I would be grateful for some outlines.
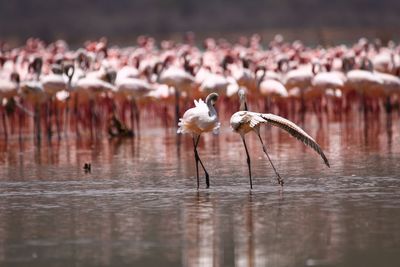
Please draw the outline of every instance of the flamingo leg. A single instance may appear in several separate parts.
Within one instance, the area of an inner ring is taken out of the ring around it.
[[[40,104],[36,103],[35,105],[34,120],[34,126],[36,130],[36,136],[37,144],[40,144],[41,140],[41,124],[40,119],[41,121],[40,115],[41,111]]]
[[[65,138],[68,138],[68,132],[70,127],[69,120],[69,96],[66,100],[65,107],[65,109],[63,125],[64,134]]]
[[[92,141],[94,138],[95,117],[94,112],[94,101],[95,100],[91,99],[89,101],[89,119],[90,135]]]
[[[180,105],[179,100],[180,96],[179,92],[175,87],[175,123],[176,121],[175,126],[177,126],[179,122],[179,120],[180,114],[179,116],[180,110]]]
[[[252,183],[251,166],[251,162],[248,150],[245,139],[244,135],[241,135],[242,139],[245,149],[247,157],[247,162],[249,174],[250,187],[251,189],[253,188]]]
[[[18,120],[19,139],[20,143],[22,139],[22,128],[24,123],[24,119],[23,115],[24,116],[23,112],[20,107],[17,113],[18,113]],[[22,102],[22,98],[20,101],[21,107],[23,103]]]
[[[279,185],[283,186],[284,182],[283,180],[277,171],[270,158],[265,145],[264,144],[261,137],[259,133],[257,133],[258,136],[262,145],[264,153],[265,153],[274,171],[277,176],[277,180]]]
[[[55,114],[56,126],[57,130],[58,140],[61,140],[61,129],[62,131],[61,125],[62,121],[61,123],[60,110],[61,109],[59,109],[57,101],[55,101],[55,105],[54,108]]]
[[[130,109],[131,107],[130,112],[131,124],[131,128],[133,136],[135,136],[135,101],[133,97],[132,96],[131,102]]]
[[[136,127],[138,135],[140,131],[140,112],[136,101],[134,97],[132,100],[134,102],[132,102],[133,104],[134,114],[136,122]],[[134,124],[132,124],[133,126],[134,129]]]
[[[367,116],[368,109],[367,104],[367,98],[364,92],[363,92],[361,96],[361,106],[360,108],[363,112],[365,117],[366,116]]]
[[[51,97],[46,104],[46,123],[47,137],[49,142],[51,141],[52,135],[52,118],[53,114],[52,113],[52,108],[53,100]]]
[[[168,110],[168,106],[166,104],[163,108],[162,112],[163,120],[165,128],[168,128],[169,122]]]
[[[207,171],[198,154],[197,149],[198,144],[200,139],[200,135],[199,134],[195,143],[195,156],[200,163],[205,173],[206,183],[206,188],[209,188],[210,187],[209,176],[209,175]]]
[[[387,114],[390,114],[392,111],[391,99],[390,95],[388,95],[386,96],[385,105],[385,109]]]
[[[199,189],[199,175],[198,160],[197,146],[196,143],[194,135],[193,137],[193,141],[194,151],[196,166],[196,171],[197,185],[197,189]]]
[[[140,134],[140,111],[138,107],[136,105],[136,117],[137,129],[137,133]]]
[[[76,137],[79,138],[80,138],[79,124],[80,120],[80,116],[78,108],[78,95],[76,94],[74,98],[74,109],[73,109],[75,120],[75,127]]]
[[[306,104],[305,100],[304,91],[302,88],[300,91],[301,92],[300,97],[300,111],[301,113],[305,113],[307,108],[306,109]]]
[[[2,121],[3,125],[4,137],[6,141],[8,138],[8,131],[6,119],[6,111],[4,107],[2,110],[3,111],[2,114]]]
[[[102,106],[103,102],[100,102],[98,105],[94,106],[93,107],[93,123],[95,134],[95,138],[98,140],[101,136],[101,119],[100,117],[103,112],[102,111]],[[96,100],[98,101],[94,101],[94,103],[95,103],[100,100]]]

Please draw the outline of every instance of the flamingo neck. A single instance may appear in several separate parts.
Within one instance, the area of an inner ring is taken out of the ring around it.
[[[256,68],[255,75],[257,78],[257,71],[260,70],[262,71],[262,75],[260,77],[257,82],[257,87],[259,90],[260,85],[264,79],[266,74],[266,68],[264,67],[259,67],[257,70]]]
[[[247,101],[246,100],[244,96],[242,97],[240,97],[240,105],[239,110],[242,111],[248,111]]]
[[[211,99],[207,99],[206,102],[207,105],[209,110],[209,116],[212,117],[217,117],[217,113],[215,108],[213,104],[212,105],[212,101]]]

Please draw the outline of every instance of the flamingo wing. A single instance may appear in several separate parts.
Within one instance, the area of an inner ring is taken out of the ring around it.
[[[265,121],[265,119],[260,116],[254,116],[254,115],[250,117],[250,126],[251,128],[255,128],[258,124],[266,122]]]
[[[272,114],[261,114],[260,112],[259,117],[261,118],[266,122],[267,122],[284,130],[294,137],[302,142],[317,152],[322,158],[327,166],[330,167],[329,161],[328,160],[324,154],[322,150],[312,137],[310,137],[307,133],[294,123],[282,117]]]

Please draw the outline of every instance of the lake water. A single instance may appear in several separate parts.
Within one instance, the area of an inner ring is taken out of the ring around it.
[[[32,145],[32,138],[26,138],[23,142],[13,139],[0,147],[0,266],[400,266],[400,119],[395,115],[391,125],[385,119],[361,121],[357,118],[319,123],[315,117],[306,118],[304,128],[321,145],[330,161],[332,168],[327,168],[316,153],[279,129],[267,127],[261,131],[273,161],[285,181],[283,190],[277,184],[273,172],[263,153],[255,134],[247,135],[252,161],[254,190],[250,190],[244,149],[240,137],[230,131],[225,121],[220,136],[208,134],[201,137],[199,153],[211,176],[211,189],[206,189],[202,171],[200,190],[196,190],[195,168],[192,141],[188,135],[177,138],[173,129],[143,128],[141,136],[133,139],[111,140],[104,138],[99,141],[69,139],[42,145],[40,149]],[[82,167],[87,162],[91,162],[91,173],[85,173]]]

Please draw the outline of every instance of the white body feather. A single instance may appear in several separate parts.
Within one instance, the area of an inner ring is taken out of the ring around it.
[[[218,118],[214,108],[207,104],[201,99],[198,101],[194,100],[195,107],[189,109],[185,112],[178,125],[179,126],[178,133],[190,133],[199,135],[204,132],[214,131],[214,133],[218,133],[220,127],[220,123],[218,122]]]

